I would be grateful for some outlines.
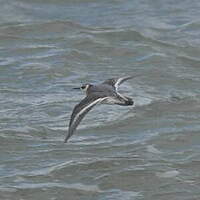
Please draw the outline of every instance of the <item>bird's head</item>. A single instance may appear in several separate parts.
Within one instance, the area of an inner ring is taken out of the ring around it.
[[[84,91],[86,91],[93,85],[89,84],[84,84],[80,87],[72,88],[74,89],[78,89]]]

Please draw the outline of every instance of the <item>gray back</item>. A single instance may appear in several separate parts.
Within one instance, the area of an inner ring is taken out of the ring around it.
[[[87,93],[89,94],[87,95],[92,95],[102,97],[111,96],[115,96],[117,95],[115,89],[110,85],[106,84],[102,83],[104,84],[94,85],[88,89]]]

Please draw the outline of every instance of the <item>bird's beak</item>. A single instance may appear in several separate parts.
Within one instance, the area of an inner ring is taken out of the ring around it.
[[[82,88],[78,87],[76,87],[72,89],[79,89],[80,90]]]

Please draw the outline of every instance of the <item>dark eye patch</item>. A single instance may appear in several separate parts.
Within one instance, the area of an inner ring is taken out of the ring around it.
[[[85,89],[86,86],[82,86],[81,89]]]

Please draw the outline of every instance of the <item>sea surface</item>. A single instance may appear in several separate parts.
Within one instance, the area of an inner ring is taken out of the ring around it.
[[[191,0],[78,0],[0,0],[0,200],[159,200],[200,200],[200,0]],[[134,99],[135,106],[99,105],[88,113],[69,142],[64,145],[64,139],[67,133],[70,116],[74,106],[83,98],[85,94],[72,88],[85,83],[98,84],[108,78],[124,76],[132,74],[136,77],[120,86],[120,92]]]

